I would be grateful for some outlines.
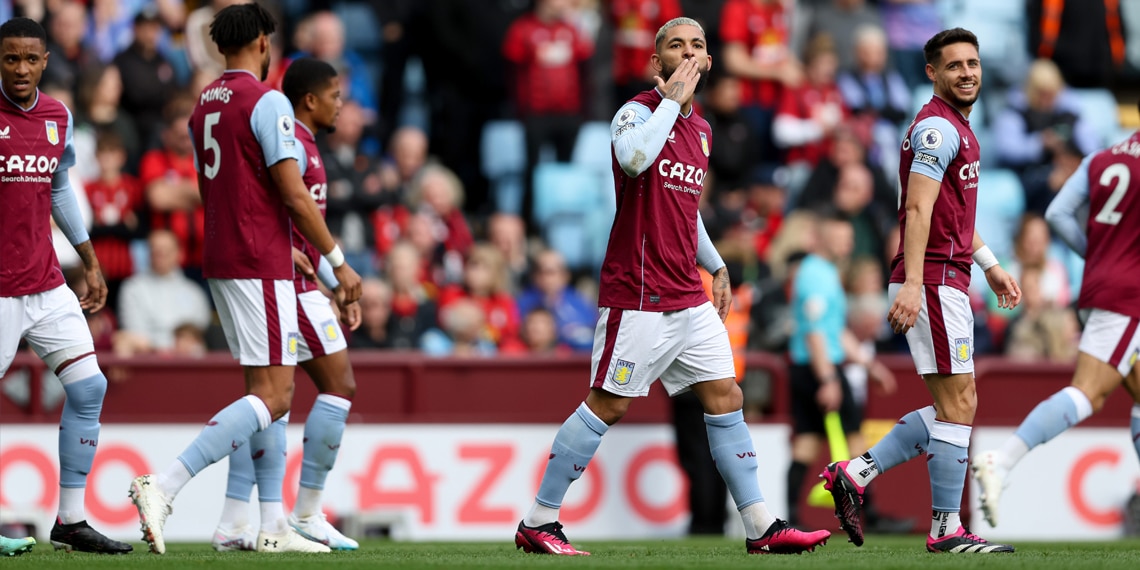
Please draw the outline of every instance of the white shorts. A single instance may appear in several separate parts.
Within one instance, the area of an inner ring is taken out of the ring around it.
[[[75,293],[64,284],[53,289],[39,293],[15,297],[0,297],[0,377],[4,376],[15,357],[21,338],[25,338],[40,358],[60,350],[79,347],[78,354],[94,352],[93,342],[87,322]]]
[[[950,286],[924,284],[922,303],[916,324],[905,334],[918,375],[973,373],[973,338],[974,320],[969,298],[966,293]],[[888,287],[889,303],[893,303],[902,285],[892,282]]]
[[[1079,350],[1117,369],[1122,376],[1128,376],[1140,355],[1140,334],[1139,319],[1100,309],[1092,309],[1084,328],[1079,345]]]
[[[298,348],[301,338],[298,328],[296,295],[293,280],[231,279],[208,279],[213,298],[231,353],[243,366],[296,365]]]
[[[338,321],[326,296],[317,289],[297,295],[298,323],[302,339],[297,352],[297,362],[304,362],[348,349]]]
[[[591,370],[591,386],[621,396],[645,396],[658,377],[670,396],[680,393],[695,383],[735,377],[733,357],[727,331],[710,301],[697,307],[669,312],[653,312],[607,308],[601,308],[594,339]]]

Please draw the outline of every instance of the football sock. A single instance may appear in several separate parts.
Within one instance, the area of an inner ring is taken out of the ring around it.
[[[216,414],[178,458],[188,476],[183,476],[173,465],[160,475],[159,488],[171,501],[189,479],[206,467],[225,457],[246,443],[254,433],[267,428],[272,421],[269,410],[261,399],[253,395],[248,395],[230,404]]]
[[[1052,439],[1069,428],[1079,423],[1091,415],[1092,411],[1091,401],[1076,387],[1068,386],[1037,405],[1016,430],[1015,436],[1023,441],[1027,451]],[[1014,454],[1005,458],[1011,468],[1025,453],[1017,454],[1016,449],[1004,450],[1007,454]]]
[[[282,505],[282,495],[286,464],[287,441],[286,436],[289,415],[287,412],[283,417],[272,423],[270,427],[255,434],[250,438],[249,443],[258,489],[258,496],[262,514],[261,527],[263,531],[274,533],[283,532],[281,526],[284,522],[284,513]]]
[[[103,374],[99,373],[77,380],[70,379],[66,373],[70,368],[78,371],[84,368],[73,364],[61,372],[61,379],[66,396],[61,415],[58,442],[60,469],[60,486],[61,490],[58,517],[63,524],[71,524],[85,520],[84,491],[96,451],[100,429],[99,420],[107,382]]]
[[[1140,456],[1140,402],[1132,407],[1131,418],[1131,433],[1133,444],[1136,450],[1138,459]]]
[[[794,524],[798,523],[798,509],[800,496],[808,469],[808,465],[794,460],[790,464],[787,476],[787,483],[788,521]]]
[[[752,439],[744,420],[742,411],[738,410],[727,414],[717,415],[704,414],[704,418],[712,457],[742,517],[748,539],[758,539],[775,519],[768,514],[766,507],[747,509],[750,505],[762,503],[764,500],[758,482],[757,475],[758,465]]]
[[[299,484],[301,489],[293,512],[302,518],[321,512],[321,490],[324,490],[325,481],[336,460],[351,405],[351,401],[339,396],[319,393],[305,423],[302,465]]]
[[[249,503],[255,481],[255,470],[250,451],[250,444],[246,443],[228,456],[228,471],[226,492],[219,527],[230,530],[237,530],[249,525]]]
[[[960,509],[965,477],[968,466],[968,450],[972,426],[935,420],[930,432],[930,439],[927,458],[927,466],[930,475],[933,511],[940,513],[953,513],[953,517],[941,517],[937,525],[932,525],[932,536],[937,537],[936,532],[952,534],[958,531],[958,513]]]
[[[932,514],[932,522],[929,536],[936,539],[951,535],[957,532],[961,525],[959,512],[944,512],[935,510]]]
[[[547,465],[536,498],[536,503],[548,509],[540,509],[532,508],[524,522],[525,526],[533,527],[557,521],[557,512],[571,483],[580,477],[595,453],[609,426],[597,417],[584,402],[567,419],[560,428],[553,442]],[[554,520],[547,520],[551,515],[552,508]]]
[[[936,412],[932,405],[912,411],[902,417],[883,438],[862,456],[854,459],[847,465],[847,474],[858,484],[864,487],[880,474],[927,451],[930,438],[930,431]]]

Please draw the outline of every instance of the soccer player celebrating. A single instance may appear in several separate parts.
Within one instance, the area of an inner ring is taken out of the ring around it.
[[[210,27],[211,37],[226,59],[226,72],[202,91],[190,122],[200,189],[206,211],[204,269],[231,352],[243,367],[248,394],[217,413],[185,451],[164,472],[139,476],[133,481],[129,492],[138,510],[144,537],[153,553],[165,553],[162,529],[178,491],[196,474],[249,441],[255,449],[274,449],[284,425],[268,430],[271,423],[282,420],[290,408],[299,339],[290,221],[327,258],[339,283],[337,299],[347,305],[360,297],[360,277],[345,263],[301,177],[293,111],[286,97],[263,84],[270,64],[269,36],[277,26],[271,15],[257,3],[231,5],[217,13]],[[329,552],[329,547],[304,539],[289,527],[280,502],[262,502],[261,527],[256,548],[261,551]],[[258,478],[281,481],[281,476],[262,472],[276,467],[271,461],[258,467]]]
[[[896,333],[905,333],[916,367],[935,403],[909,413],[877,444],[861,457],[828,465],[822,475],[835,500],[837,518],[855,545],[863,545],[861,516],[863,490],[879,474],[925,452],[931,482],[933,515],[926,548],[932,552],[970,553],[1013,552],[1012,546],[990,543],[962,528],[959,517],[971,428],[977,404],[973,371],[973,320],[968,293],[972,259],[984,270],[986,278],[1004,308],[1013,308],[1021,301],[1018,283],[1003,270],[974,228],[980,148],[967,119],[981,87],[982,71],[975,34],[957,27],[937,34],[925,44],[926,75],[934,84],[934,97],[918,112],[901,145],[899,215],[902,239],[892,266],[889,289],[892,304],[887,317]]]
[[[1140,367],[1137,362],[1140,351],[1140,308],[1135,301],[1140,295],[1140,282],[1134,277],[1140,274],[1140,133],[1135,133],[1129,139],[1086,157],[1046,210],[1046,219],[1066,244],[1086,260],[1078,305],[1087,318],[1079,346],[1079,355],[1071,385],[1038,404],[999,449],[980,453],[972,459],[971,468],[981,487],[981,507],[990,525],[997,526],[999,498],[1009,472],[1029,450],[1050,440],[1102,408],[1107,398],[1122,382],[1136,402],[1131,412],[1131,436],[1140,457]],[[1077,213],[1087,206],[1089,214],[1086,235]]]
[[[558,522],[559,508],[570,484],[582,475],[609,427],[622,419],[634,397],[645,396],[658,377],[672,396],[691,388],[702,402],[712,455],[740,512],[747,536],[746,548],[749,553],[800,553],[824,544],[830,535],[827,531],[803,532],[774,517],[767,508],[757,482],[757,457],[742,413],[743,395],[736,382],[731,347],[723,321],[732,303],[727,269],[706,233],[697,210],[712,142],[709,124],[692,109],[693,96],[705,82],[711,63],[703,28],[691,18],[676,18],[664,24],[657,33],[651,64],[658,74],[656,88],[640,94],[620,108],[611,125],[617,211],[601,273],[599,321],[596,328],[591,371],[591,389],[586,399],[559,428],[534,505],[518,526],[515,543],[526,552],[571,555],[589,554],[572,547]],[[713,305],[702,288],[697,263],[714,275]]]
[[[357,542],[343,535],[328,523],[321,509],[321,497],[325,480],[336,459],[356,385],[347,354],[347,346],[328,299],[311,281],[315,273],[330,290],[335,291],[339,284],[330,267],[314,246],[294,227],[293,238],[295,264],[300,269],[294,279],[299,327],[298,362],[316,383],[319,392],[305,425],[299,496],[288,523],[304,537],[337,550],[356,550]],[[327,180],[314,135],[316,129],[333,130],[341,105],[339,80],[335,69],[324,61],[303,57],[291,63],[284,76],[282,90],[292,105],[303,154],[300,159],[304,182],[322,214],[326,211]],[[276,421],[271,428],[278,431],[273,449],[253,449],[248,445],[230,455],[228,483],[222,517],[213,539],[213,547],[219,551],[255,549],[253,530],[248,525],[249,500],[255,480],[259,484],[258,502],[281,502],[286,448],[284,424]],[[339,307],[342,319],[353,330],[360,324],[360,304],[355,302]],[[254,462],[274,462],[274,468],[257,470]],[[255,477],[255,472],[273,475],[272,481]]]
[[[99,418],[108,381],[99,368],[83,310],[98,311],[104,306],[108,290],[69,181],[68,169],[75,164],[72,113],[60,102],[39,91],[38,84],[47,65],[46,32],[36,21],[26,18],[14,18],[0,25],[0,162],[0,239],[5,252],[0,267],[0,378],[9,368],[23,338],[60,380],[66,393],[59,430],[60,493],[59,510],[49,538],[56,547],[99,553],[120,554],[132,551],[131,545],[108,539],[86,523],[84,495],[100,432]],[[79,300],[66,284],[52,245],[49,215],[53,217],[82,260],[87,290]],[[0,552],[16,554],[32,549],[35,540],[0,537]]]

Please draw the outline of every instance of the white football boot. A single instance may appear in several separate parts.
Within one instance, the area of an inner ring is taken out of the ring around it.
[[[144,540],[148,543],[150,551],[156,554],[165,554],[165,544],[163,534],[163,527],[166,519],[172,512],[172,506],[165,496],[157,489],[157,476],[150,474],[137,477],[133,480],[130,487],[129,496],[138,511]]]
[[[254,551],[257,535],[253,529],[248,526],[244,526],[238,529],[225,529],[219,525],[212,540],[212,545],[215,550],[219,552],[238,551]]]
[[[975,455],[971,462],[971,469],[974,477],[978,482],[981,489],[980,500],[980,505],[986,519],[991,527],[996,527],[998,522],[998,508],[1000,496],[1004,488],[1007,472],[1000,462],[999,451],[986,451]]]
[[[290,527],[286,527],[285,531],[280,534],[273,534],[263,531],[258,534],[256,546],[256,551],[262,553],[281,553],[290,552],[313,553],[327,553],[331,551],[328,546],[306,539]]]
[[[329,523],[323,513],[301,519],[291,512],[288,518],[289,525],[302,536],[311,541],[325,545],[334,550],[358,550],[359,544],[354,540],[345,536]]]

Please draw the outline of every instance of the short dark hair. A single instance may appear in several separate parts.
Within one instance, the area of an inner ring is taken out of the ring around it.
[[[957,27],[951,29],[943,30],[932,37],[924,46],[924,57],[927,64],[936,65],[941,61],[942,50],[945,46],[957,43],[968,43],[972,45],[977,49],[979,48],[978,40],[975,34],[961,27]]]
[[[223,54],[230,53],[247,45],[255,40],[262,34],[271,35],[276,29],[276,20],[266,9],[256,2],[242,4],[235,4],[227,7],[217,13],[210,26],[210,34],[211,38]]]
[[[302,101],[306,94],[312,93],[316,94],[318,90],[328,85],[338,74],[335,68],[325,61],[313,58],[300,58],[292,62],[286,70],[282,82],[282,91],[295,108]]]
[[[126,149],[121,136],[115,131],[108,127],[101,127],[96,132],[96,152],[115,151],[117,150],[122,151]]]
[[[46,47],[47,35],[45,30],[37,21],[24,17],[15,17],[0,25],[0,42],[9,37],[16,38],[32,38],[41,40]]]

